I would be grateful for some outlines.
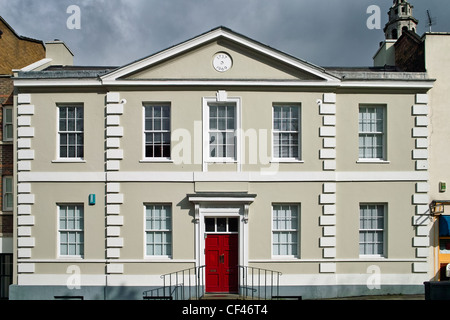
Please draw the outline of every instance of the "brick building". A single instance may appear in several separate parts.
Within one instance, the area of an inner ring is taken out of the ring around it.
[[[0,299],[4,299],[8,298],[8,288],[11,283],[12,279],[13,225],[13,155],[13,94],[14,86],[11,78],[14,69],[20,69],[37,61],[44,59],[46,55],[46,49],[44,43],[41,41],[25,37],[18,35],[10,25],[0,16],[0,171],[1,175],[0,184],[0,289]]]

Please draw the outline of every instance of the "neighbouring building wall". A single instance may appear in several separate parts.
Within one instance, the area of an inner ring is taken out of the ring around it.
[[[14,84],[11,78],[14,69],[22,68],[46,57],[44,44],[40,41],[20,36],[0,17],[0,127],[0,240],[0,262],[2,265],[2,271],[0,285],[0,299],[8,298],[9,291],[8,287],[12,280],[13,231],[13,205],[15,192],[13,188],[13,110]]]
[[[450,48],[450,34],[428,33],[424,35],[425,49],[425,58],[426,68],[430,78],[436,79],[434,86],[429,93],[430,115],[429,119],[430,123],[429,125],[431,134],[429,143],[430,147],[430,160],[431,164],[430,177],[430,198],[439,200],[450,199],[450,192],[448,189],[444,192],[439,192],[439,182],[450,182],[450,173],[448,169],[450,166],[450,158],[448,150],[448,142],[450,138],[450,128],[448,125],[448,119],[450,119],[450,110],[449,106],[450,96],[450,57],[446,53]]]
[[[435,275],[434,280],[448,280],[444,267],[450,263],[450,248],[448,234],[446,234],[444,226],[440,224],[440,220],[448,217],[450,210],[448,203],[450,199],[450,193],[448,186],[450,179],[449,166],[450,168],[450,155],[448,149],[448,144],[450,137],[450,132],[448,124],[450,117],[449,101],[450,97],[450,58],[446,53],[450,48],[450,33],[426,33],[423,37],[425,49],[425,63],[427,71],[430,77],[436,79],[434,87],[429,91],[429,128],[430,136],[429,140],[430,172],[430,201],[443,201],[448,204],[442,207],[436,209],[437,214],[433,218],[433,228],[430,230],[433,235],[432,242],[433,270]],[[446,188],[441,188],[442,184],[446,185]],[[441,214],[447,216],[442,218]]]
[[[44,58],[45,58],[45,48],[42,42],[37,40],[32,39],[19,36],[15,32],[3,19],[0,19],[0,29],[3,33],[0,37],[0,58],[0,74],[11,75],[13,69],[20,69]]]

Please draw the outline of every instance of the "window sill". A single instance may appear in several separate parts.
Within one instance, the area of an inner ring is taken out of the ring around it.
[[[56,159],[58,160],[53,160],[50,162],[55,163],[86,163],[86,160],[82,159]]]
[[[390,164],[390,161],[386,160],[378,159],[360,159],[355,163],[365,163],[382,164]]]
[[[160,261],[165,262],[174,260],[169,256],[145,256],[144,259],[145,261],[149,261],[156,262]]]
[[[304,161],[303,160],[295,159],[273,159],[269,161],[271,162],[269,163],[304,163]]]
[[[84,257],[82,256],[59,256],[57,259],[61,261],[67,261],[65,260],[69,261],[74,260],[76,261],[81,260],[79,261],[84,260]]]
[[[139,161],[139,163],[171,163],[175,162],[171,159],[159,158],[147,158],[149,159],[144,159]]]
[[[300,261],[300,258],[296,256],[272,256],[272,260],[277,261]]]
[[[386,257],[381,255],[361,255],[360,254],[359,259],[364,260],[386,260]]]
[[[238,163],[238,161],[233,159],[207,159],[209,160],[205,161],[206,163],[213,164],[229,164]]]

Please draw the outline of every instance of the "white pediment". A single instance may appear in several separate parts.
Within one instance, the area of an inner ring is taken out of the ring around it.
[[[238,34],[226,28],[221,27],[170,48],[124,66],[102,77],[103,83],[143,83],[166,82],[183,84],[187,82],[200,84],[206,81],[211,82],[229,83],[234,82],[273,82],[278,83],[282,81],[288,83],[302,82],[317,83],[334,83],[339,82],[338,78],[326,72],[321,68],[281,52]],[[226,54],[224,61],[219,61],[215,64],[216,59],[221,60],[216,54]]]

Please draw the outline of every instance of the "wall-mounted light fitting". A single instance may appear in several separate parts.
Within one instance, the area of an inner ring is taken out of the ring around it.
[[[95,205],[96,201],[96,195],[94,194],[90,194],[89,197],[89,205]]]

